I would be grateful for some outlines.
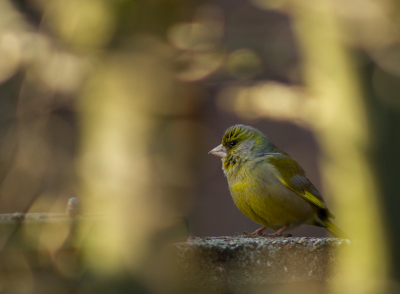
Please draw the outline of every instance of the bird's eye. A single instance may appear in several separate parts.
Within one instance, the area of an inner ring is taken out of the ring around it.
[[[229,145],[232,147],[236,145],[237,143],[237,141],[232,141],[228,143],[230,144]]]

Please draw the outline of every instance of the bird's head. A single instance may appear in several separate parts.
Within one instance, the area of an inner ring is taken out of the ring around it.
[[[268,151],[272,144],[268,138],[258,130],[252,127],[239,124],[240,125],[235,125],[227,129],[224,135],[222,140],[222,144],[213,149],[208,153],[222,158],[235,156],[233,157],[249,158],[260,155]]]

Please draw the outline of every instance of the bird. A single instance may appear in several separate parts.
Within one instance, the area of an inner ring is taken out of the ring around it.
[[[288,154],[273,144],[266,135],[257,129],[250,126],[239,124],[229,127],[224,133],[221,144],[213,149],[208,153],[222,158],[222,169],[227,179],[230,192],[235,204],[244,215],[263,226],[252,233],[243,234],[268,237],[281,236],[285,230],[293,229],[303,224],[318,226],[327,229],[333,236],[338,237],[346,235],[330,221],[336,218],[328,209],[320,193],[306,176],[305,172],[299,164]],[[268,228],[274,230],[274,233],[268,234],[262,232]]]

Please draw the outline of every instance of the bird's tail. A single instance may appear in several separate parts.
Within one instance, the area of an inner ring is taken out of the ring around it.
[[[327,229],[334,237],[341,238],[348,238],[346,234],[332,223],[329,219],[325,219],[324,221],[323,219],[324,226],[325,224],[325,229]]]

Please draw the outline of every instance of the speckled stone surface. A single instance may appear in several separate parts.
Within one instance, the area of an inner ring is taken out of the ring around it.
[[[198,292],[218,292],[225,293],[230,292],[234,293],[243,286],[279,283],[314,281],[323,282],[327,280],[330,271],[334,271],[335,265],[338,259],[335,253],[343,246],[350,246],[352,241],[338,238],[282,237],[277,238],[239,236],[237,237],[225,237],[189,238],[187,242],[181,242],[173,245],[176,252],[178,269],[181,273],[186,286]]]

